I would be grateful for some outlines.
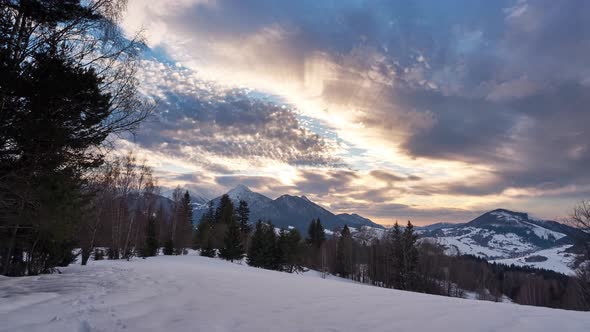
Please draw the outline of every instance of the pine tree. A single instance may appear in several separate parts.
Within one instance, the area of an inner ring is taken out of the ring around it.
[[[227,230],[224,240],[224,246],[220,252],[220,257],[229,261],[240,260],[243,258],[244,254],[243,244],[241,239],[240,226],[236,221],[230,221]]]
[[[302,239],[300,234],[297,229],[294,228],[289,230],[287,234],[285,256],[285,271],[290,273],[303,271],[303,260]]]
[[[410,290],[414,288],[417,282],[418,251],[416,245],[418,237],[414,232],[414,228],[410,221],[408,221],[407,225],[401,237],[401,245],[403,254],[402,277],[401,275],[402,283],[402,289]]]
[[[254,233],[252,237],[251,244],[248,253],[247,263],[252,266],[268,269],[280,269],[280,260],[278,257],[281,255],[277,245],[276,235],[272,223],[263,223],[262,221],[258,221],[255,227]]]
[[[252,228],[250,224],[249,225],[249,220],[250,210],[246,201],[240,199],[239,204],[239,205],[236,211],[237,219],[238,222],[240,227],[241,233],[246,236],[251,232]]]
[[[254,232],[252,236],[251,243],[248,251],[247,262],[248,265],[256,267],[263,267],[264,245],[265,237],[264,239],[265,225],[260,219],[256,224]]]
[[[341,232],[340,238],[338,242],[337,254],[336,255],[336,265],[335,272],[344,278],[350,277],[352,273],[352,245],[353,245],[351,233],[347,225],[345,225]]]
[[[174,255],[175,251],[174,243],[172,239],[169,239],[164,242],[163,253],[165,255]]]
[[[200,249],[200,255],[207,257],[215,257],[215,250],[212,245],[211,236],[211,224],[210,219],[211,215],[207,213],[203,215],[199,224],[197,228],[197,232],[198,246]]]
[[[146,238],[143,250],[142,257],[156,256],[158,254],[159,244],[156,233],[156,221],[155,216],[149,216],[146,229]]]
[[[310,223],[308,227],[307,236],[306,240],[308,244],[312,245],[312,247],[315,243],[316,227],[316,221],[314,217]]]
[[[404,268],[404,263],[402,241],[402,234],[398,223],[396,222],[393,228],[388,231],[385,244],[386,248],[386,261],[387,267],[386,284],[388,287],[401,288],[403,284],[403,280],[402,276]]]
[[[325,231],[323,226],[319,218],[315,219],[312,219],[308,229],[308,238],[307,240],[309,244],[318,249],[320,248],[322,244],[325,240]]]
[[[234,206],[231,200],[227,194],[225,194],[221,197],[219,205],[216,212],[216,222],[224,224],[229,224],[235,220]]]
[[[288,232],[284,229],[280,229],[277,239],[277,243],[275,247],[275,264],[274,262],[275,267],[274,269],[282,271],[287,271],[287,266],[289,251],[289,243]]]
[[[86,215],[92,195],[85,190],[89,173],[104,163],[106,149],[102,148],[107,137],[135,128],[146,114],[138,111],[143,104],[137,95],[134,64],[141,46],[136,40],[125,40],[117,26],[115,17],[121,14],[120,7],[114,0],[96,1],[82,1],[2,0],[0,5],[0,197],[2,228],[0,235],[0,274],[19,276],[52,272],[58,264],[63,264],[73,248],[75,233],[81,229],[81,223],[92,218]],[[90,248],[82,248],[87,250],[84,256],[88,257]]]
[[[266,225],[264,234],[263,267],[267,269],[276,270],[281,270],[282,266],[282,253],[278,245],[277,236],[274,225],[270,221]]]

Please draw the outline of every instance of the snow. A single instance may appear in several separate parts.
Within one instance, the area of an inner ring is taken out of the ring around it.
[[[511,214],[505,211],[496,211],[489,214],[496,216],[500,219],[510,222],[518,223],[526,227],[531,229],[537,237],[544,239],[549,240],[551,235],[555,241],[556,240],[560,239],[566,236],[565,234],[547,229],[521,219],[518,215]]]
[[[360,284],[337,278],[322,279],[317,272],[302,274],[290,274],[259,269],[215,259],[190,255],[186,256],[164,256],[128,261],[91,261],[89,266],[70,266],[62,270],[63,274],[57,274],[18,278],[0,278],[0,331],[57,331],[80,331],[84,332],[105,331],[283,331],[523,331],[590,331],[590,315],[586,313],[444,297],[386,289]]]
[[[527,254],[538,249],[537,247],[521,238],[517,235],[512,233],[502,234],[498,234],[490,230],[473,227],[463,227],[464,234],[456,236],[447,236],[434,238],[437,242],[453,252],[478,256],[486,259],[495,258],[505,258]],[[490,241],[485,245],[480,244],[474,240],[477,237],[491,237]]]
[[[513,264],[519,266],[528,266],[550,270],[551,270],[568,275],[574,275],[575,271],[570,267],[574,262],[575,258],[573,255],[566,253],[566,250],[572,246],[570,245],[567,245],[558,247],[537,251],[528,255],[516,258],[494,260],[493,262],[509,265]],[[547,261],[537,262],[528,262],[524,259],[531,256],[542,256],[547,258]]]

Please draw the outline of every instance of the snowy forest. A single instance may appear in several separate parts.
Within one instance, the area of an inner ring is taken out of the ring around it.
[[[124,0],[69,1],[0,0],[0,275],[22,277],[56,273],[69,264],[86,265],[95,260],[134,260],[160,255],[184,255],[193,250],[204,256],[259,268],[295,274],[315,269],[324,277],[331,275],[378,287],[462,298],[469,292],[481,300],[501,302],[506,298],[517,304],[590,311],[590,264],[582,264],[576,276],[567,276],[553,271],[489,263],[483,259],[467,255],[450,256],[436,243],[421,241],[410,221],[387,229],[384,238],[365,241],[355,238],[348,225],[328,234],[320,219],[302,220],[308,231],[275,228],[271,220],[251,220],[247,201],[240,201],[236,207],[227,195],[222,196],[219,206],[210,205],[200,220],[193,222],[193,205],[188,188],[175,187],[167,200],[162,196],[164,190],[153,170],[138,155],[116,153],[116,138],[134,133],[144,121],[149,121],[154,105],[141,98],[136,76],[139,55],[145,46],[140,33],[133,38],[124,37],[118,25]],[[590,207],[582,203],[572,214],[572,222],[581,229],[590,231]],[[590,259],[590,243],[586,243],[587,254]]]

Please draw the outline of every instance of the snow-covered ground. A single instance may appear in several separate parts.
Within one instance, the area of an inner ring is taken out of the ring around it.
[[[571,267],[575,259],[573,255],[567,253],[566,250],[572,246],[570,245],[562,246],[538,251],[531,254],[516,258],[492,260],[494,262],[509,265],[513,264],[519,266],[528,266],[550,270],[562,273],[568,275],[574,275],[575,271]],[[526,259],[533,256],[539,256],[546,257],[547,260],[539,262],[527,262]]]
[[[191,255],[187,256],[164,256],[128,261],[92,261],[86,268],[76,265],[63,269],[63,273],[33,277],[0,279],[0,331],[76,331],[80,332],[101,331],[293,331],[533,331],[590,331],[590,315],[586,313],[434,296],[386,289],[358,284],[336,278],[322,279],[315,273],[299,275],[263,270],[215,259]]]

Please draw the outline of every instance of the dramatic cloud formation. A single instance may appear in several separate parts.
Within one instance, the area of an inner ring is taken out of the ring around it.
[[[158,120],[146,126],[132,145],[143,150],[162,173],[167,185],[183,184],[208,195],[217,195],[240,181],[271,196],[283,193],[304,194],[339,212],[358,212],[382,222],[410,219],[420,222],[466,220],[476,212],[501,206],[528,211],[543,217],[561,217],[574,202],[590,195],[590,131],[586,128],[590,118],[590,4],[584,1],[518,0],[486,1],[459,0],[449,1],[342,1],[198,0],[131,0],[124,28],[129,31],[144,28],[152,53],[146,56],[141,79],[145,94],[158,100]]]

